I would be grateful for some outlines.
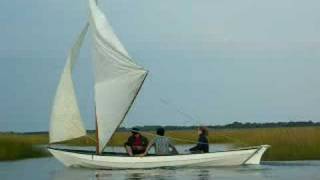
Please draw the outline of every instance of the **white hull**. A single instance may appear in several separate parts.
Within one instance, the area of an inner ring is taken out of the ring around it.
[[[228,151],[197,154],[172,155],[168,156],[156,156],[134,157],[123,156],[107,155],[98,155],[85,153],[80,151],[70,150],[65,150],[53,148],[47,148],[53,155],[55,157],[65,165],[69,167],[80,167],[98,169],[140,169],[149,168],[172,167],[185,167],[190,166],[194,167],[205,166],[234,166],[248,164],[260,164],[261,157],[269,146],[270,145],[262,145],[260,146],[243,149]]]

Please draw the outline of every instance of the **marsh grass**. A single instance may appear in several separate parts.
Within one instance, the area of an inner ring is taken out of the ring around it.
[[[0,160],[12,160],[29,158],[36,157],[41,157],[48,156],[49,154],[41,148],[37,147],[36,145],[44,144],[46,143],[48,138],[47,135],[26,135],[6,134],[0,134]]]
[[[229,130],[219,131],[211,133],[212,138],[220,136],[225,136],[240,140],[231,142],[239,147],[246,146],[253,146],[263,144],[268,144],[272,146],[266,153],[263,157],[263,160],[320,160],[320,127],[301,127],[299,128],[271,128],[244,130]]]
[[[208,138],[210,143],[230,143],[237,147],[253,146],[257,145],[268,144],[272,146],[263,157],[263,160],[320,160],[320,127],[299,127],[297,128],[269,128],[247,129],[236,129],[214,130],[210,130],[209,136]],[[27,135],[19,134],[0,134],[0,160],[10,160],[27,158],[32,157],[39,157],[48,155],[47,153],[39,148],[36,148],[37,145],[46,145],[48,142],[48,135],[46,134]],[[170,131],[166,132],[166,136],[172,137],[176,145],[177,144],[189,144],[197,141],[197,131],[183,130],[178,131]],[[94,146],[95,144],[94,140],[95,134],[89,134],[90,137],[84,137],[69,141],[64,142],[64,144],[75,146]],[[110,146],[122,146],[130,134],[130,132],[117,132],[111,139],[109,143]],[[149,134],[154,132],[142,132],[150,141],[154,136]]]

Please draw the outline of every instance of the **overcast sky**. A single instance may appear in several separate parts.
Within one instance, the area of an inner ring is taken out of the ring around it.
[[[148,69],[150,73],[136,102],[123,125],[127,126],[140,125],[173,125],[226,124],[234,121],[249,122],[293,121],[307,120],[320,121],[320,1],[316,0],[240,0],[160,0],[156,1],[146,0],[100,0],[99,4],[107,16],[118,36],[136,62]],[[0,0],[0,131],[46,131],[48,127],[51,106],[58,81],[64,65],[67,52],[86,21],[88,12],[86,0],[69,1],[63,0]],[[75,70],[74,76],[82,115],[89,130],[93,128],[92,72],[89,35]]]

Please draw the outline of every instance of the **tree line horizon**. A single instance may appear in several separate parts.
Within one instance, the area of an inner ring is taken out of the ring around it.
[[[209,129],[215,130],[224,129],[244,129],[265,128],[271,128],[292,127],[307,127],[320,126],[320,122],[314,122],[310,120],[311,121],[299,121],[277,122],[265,122],[261,123],[257,122],[244,122],[235,121],[231,123],[224,125],[204,125]],[[129,131],[133,128],[137,128],[141,131],[155,131],[157,128],[162,127],[169,131],[180,130],[193,130],[198,128],[200,126],[196,125],[187,126],[179,125],[166,125],[162,126],[158,125],[148,125],[144,126],[140,126],[124,127],[120,127],[116,130],[119,132]],[[4,132],[0,132],[1,133],[10,133],[29,134],[41,134],[48,133],[48,131],[26,132],[21,132],[8,131]],[[88,133],[93,133],[96,131],[94,130],[87,130]]]

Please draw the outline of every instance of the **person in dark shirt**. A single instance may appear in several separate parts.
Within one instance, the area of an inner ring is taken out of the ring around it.
[[[140,134],[138,128],[133,128],[131,132],[132,132],[132,134],[128,139],[126,143],[124,145],[127,152],[129,156],[132,156],[144,153],[148,144],[148,139]]]
[[[190,152],[193,153],[207,153],[209,152],[208,137],[207,139],[208,133],[208,131],[206,127],[199,127],[198,132],[199,136],[197,145],[189,149]]]

